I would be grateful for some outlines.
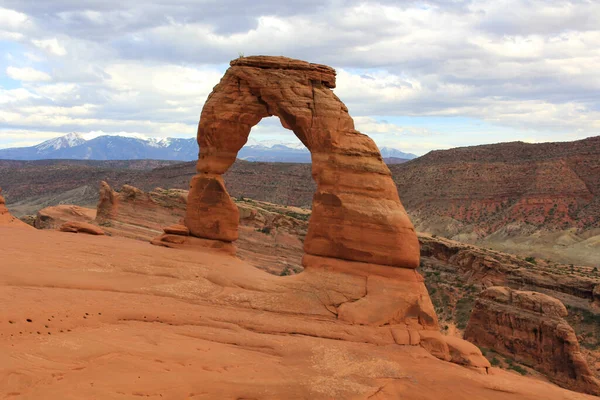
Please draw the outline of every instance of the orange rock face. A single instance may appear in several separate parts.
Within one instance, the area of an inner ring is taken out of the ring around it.
[[[76,221],[71,221],[63,224],[59,229],[61,232],[78,233],[83,233],[93,235],[104,235],[104,232],[98,227],[94,225],[88,223]]]
[[[264,117],[277,116],[285,128],[292,130],[312,153],[312,175],[318,186],[313,201],[313,211],[305,243],[306,254],[406,268],[417,268],[419,264],[419,244],[413,227],[401,203],[389,170],[384,163],[377,147],[369,137],[357,131],[346,107],[331,89],[335,87],[335,71],[329,67],[283,57],[241,57],[231,62],[231,66],[208,98],[203,109],[198,129],[198,142],[201,150],[197,167],[198,175],[192,179],[185,223],[193,236],[233,242],[237,237],[238,216],[220,177],[234,162],[238,152],[246,142],[251,129]]]
[[[0,228],[0,304],[11,305],[0,308],[0,398],[57,400],[72,399],[305,399],[502,400],[592,400],[591,396],[571,392],[551,384],[493,368],[491,374],[455,366],[431,356],[425,349],[445,350],[436,334],[409,328],[419,324],[419,312],[403,319],[392,315],[389,319],[403,324],[379,325],[389,317],[376,318],[368,325],[357,325],[338,319],[336,313],[400,287],[390,287],[390,282],[404,280],[404,275],[412,275],[412,282],[404,284],[407,291],[418,278],[416,271],[375,265],[364,266],[338,264],[309,269],[299,275],[282,277],[266,273],[237,258],[200,249],[195,252],[176,251],[121,237],[64,234],[48,230]],[[451,357],[461,360],[473,356],[472,347],[456,354],[451,342]],[[418,299],[413,293],[408,302]]]
[[[579,344],[574,329],[562,318],[567,316],[567,310],[559,300],[541,293],[515,290],[505,287],[491,287],[481,294],[475,306],[465,332],[465,338],[474,343],[494,350],[535,368],[547,375],[554,382],[564,387],[591,394],[600,395],[600,383],[594,376],[580,350]]]
[[[129,185],[124,185],[119,192],[115,192],[106,182],[102,182],[100,190],[95,222],[101,226],[108,233],[113,235],[146,240],[161,234],[164,226],[173,224],[182,219],[185,214],[187,191],[175,189],[165,189],[157,188],[150,192],[146,192]]]
[[[190,184],[190,189],[188,197],[188,204],[185,222],[191,234],[197,237],[232,242],[239,238],[237,229],[239,220],[239,212],[226,190],[223,179],[220,175],[199,174],[194,177]]]
[[[34,227],[38,229],[57,229],[66,222],[74,221],[90,223],[96,218],[96,210],[72,205],[58,205],[56,206],[50,206],[38,211],[34,221]]]

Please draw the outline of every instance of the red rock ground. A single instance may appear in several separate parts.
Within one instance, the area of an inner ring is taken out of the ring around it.
[[[591,397],[561,389],[555,386],[492,368],[488,376],[463,367],[436,359],[419,346],[388,345],[371,330],[345,326],[311,300],[310,293],[319,291],[319,287],[304,291],[311,274],[278,277],[259,270],[234,257],[208,252],[189,252],[152,246],[146,243],[117,237],[79,235],[0,226],[1,259],[0,266],[0,302],[11,305],[0,309],[0,395],[4,398],[42,399],[133,399],[141,397],[172,399],[283,399],[307,398],[316,399],[586,399]],[[338,341],[323,337],[338,335]]]

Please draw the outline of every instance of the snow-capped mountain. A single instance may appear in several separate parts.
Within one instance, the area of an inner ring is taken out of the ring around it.
[[[180,138],[148,139],[106,135],[87,140],[77,133],[71,133],[64,136],[52,139],[31,147],[0,149],[0,159],[26,160],[49,159],[119,160],[132,159],[151,159],[189,161],[196,160],[198,156],[198,146],[195,138],[184,139]],[[274,140],[260,141],[250,137],[247,143],[238,154],[238,158],[251,161],[310,163],[311,159],[310,153],[301,142],[283,142]],[[398,159],[413,159],[415,155],[404,153],[394,148],[382,147],[382,156]]]
[[[391,158],[406,159],[408,160],[416,158],[417,156],[411,153],[406,153],[394,148],[388,147],[380,147],[380,152],[383,158]]]
[[[65,148],[69,148],[77,146],[82,144],[86,141],[80,134],[76,133],[70,133],[64,136],[48,140],[38,145],[34,146],[37,150],[38,153],[50,152],[54,150],[59,150]]]
[[[17,148],[0,149],[0,159],[6,159],[29,160],[53,158],[52,155],[62,150],[76,147],[85,143],[86,141],[82,136],[76,133],[69,133],[67,135],[51,139],[34,146],[29,147]]]

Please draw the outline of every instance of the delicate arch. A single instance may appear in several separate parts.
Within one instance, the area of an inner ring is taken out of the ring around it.
[[[335,71],[330,67],[282,57],[255,56],[236,59],[206,101],[200,119],[197,139],[201,150],[197,166],[197,175],[192,178],[185,222],[192,236],[228,242],[236,240],[239,217],[237,208],[227,193],[222,176],[235,161],[238,152],[245,144],[251,129],[264,117],[277,116],[284,127],[292,130],[311,152],[313,177],[317,184],[305,247],[306,254],[408,268],[417,268],[419,261],[419,246],[415,231],[401,203],[390,173],[373,141],[356,130],[347,108],[331,90],[335,85]]]

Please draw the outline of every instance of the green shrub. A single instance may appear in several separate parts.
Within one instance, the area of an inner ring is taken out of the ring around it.
[[[465,296],[459,300],[456,304],[455,316],[456,326],[460,329],[465,329],[468,323],[474,303],[473,298],[469,296]]]
[[[513,370],[522,375],[526,375],[529,373],[524,368],[518,365],[516,365],[510,364],[508,368],[509,370]]]

